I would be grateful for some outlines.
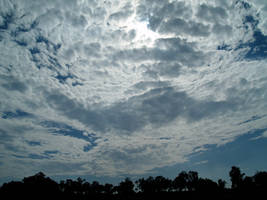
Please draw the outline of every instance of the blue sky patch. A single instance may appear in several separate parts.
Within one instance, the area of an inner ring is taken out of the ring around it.
[[[8,119],[19,118],[23,118],[32,117],[34,116],[30,113],[20,110],[17,110],[14,112],[9,111],[3,112],[2,117],[4,119]]]
[[[36,141],[26,141],[27,144],[31,146],[41,146],[41,143]]]
[[[61,83],[65,83],[67,79],[73,79],[74,78],[71,74],[65,75],[58,74],[55,78]]]
[[[265,115],[261,115],[263,116],[254,115],[256,116],[252,116],[251,118],[240,123],[238,124],[240,125],[254,121],[261,119],[267,116]]]
[[[30,154],[29,153],[28,158],[41,160],[44,159],[49,159],[49,156],[40,155],[36,154]]]
[[[233,165],[240,167],[242,171],[249,175],[254,175],[257,170],[266,170],[267,166],[265,160],[267,148],[267,138],[262,138],[254,140],[255,137],[261,136],[264,131],[267,131],[267,127],[266,129],[258,129],[244,134],[235,139],[234,141],[218,147],[217,145],[205,145],[204,147],[209,150],[205,151],[201,151],[197,153],[194,153],[189,156],[189,161],[184,163],[164,168],[154,169],[151,174],[153,175],[164,174],[169,177],[174,178],[174,175],[176,175],[183,170],[191,170],[198,171],[201,177],[205,177],[210,178],[216,181],[220,178],[222,178],[228,182],[228,186],[230,186],[230,181],[228,173]]]
[[[263,35],[261,31],[255,31],[253,35],[254,39],[253,41],[248,43],[249,44],[245,44],[245,47],[250,47],[250,49],[246,55],[245,58],[250,59],[263,59],[267,58],[267,36]]]
[[[85,136],[84,131],[76,129],[68,125],[61,123],[60,123],[53,121],[44,121],[39,124],[43,126],[43,127],[48,128],[48,131],[52,133],[68,136],[74,137],[80,139],[82,139],[88,141],[93,144],[96,142],[94,141],[98,138],[94,135],[96,134],[90,134],[86,135]]]

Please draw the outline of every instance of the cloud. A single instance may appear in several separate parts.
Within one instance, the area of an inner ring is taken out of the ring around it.
[[[205,25],[201,23],[197,23],[193,21],[186,21],[182,19],[178,18],[173,18],[175,19],[171,19],[164,23],[158,28],[159,32],[164,34],[164,33],[168,34],[169,33],[174,33],[179,35],[188,34],[194,36],[207,36],[210,34],[209,29],[209,25]]]
[[[116,60],[120,59],[121,60],[126,60],[138,62],[146,61],[167,62],[177,62],[187,66],[199,66],[204,64],[205,60],[205,54],[195,48],[195,43],[185,41],[179,38],[173,37],[175,38],[161,38],[155,41],[155,48],[148,48],[144,47],[140,48],[126,50],[117,52],[113,55],[113,59]]]
[[[113,176],[130,172],[134,174],[143,174],[157,168],[169,166],[189,160],[191,154],[205,150],[206,145],[223,145],[252,130],[266,128],[266,73],[266,30],[265,25],[266,3],[262,1],[215,1],[209,2],[145,0],[125,1],[21,1],[17,2],[6,0],[0,2],[0,91],[1,95],[0,112],[1,138],[0,155],[4,162],[0,165],[0,176],[10,175],[23,176],[37,170],[43,170],[53,174],[88,174]]]
[[[200,6],[199,4],[198,10],[196,16],[200,18],[201,19],[208,21],[214,22],[216,23],[220,21],[221,20],[226,20],[226,19],[228,16],[227,11],[222,7],[216,6],[216,7],[209,5],[205,4],[201,4]]]
[[[132,5],[129,3],[128,3],[125,5],[121,8],[120,7],[120,11],[113,13],[109,16],[109,20],[111,21],[115,21],[118,22],[122,20],[127,20],[127,18],[128,18],[133,14]]]
[[[27,85],[24,85],[26,84],[18,80],[11,80],[14,78],[10,77],[3,77],[1,78],[8,80],[4,82],[6,83],[1,84],[3,85],[1,86],[8,90],[12,91],[25,92],[27,89]]]
[[[117,103],[109,107],[103,108],[86,109],[80,104],[59,93],[48,94],[46,98],[51,107],[52,107],[71,119],[76,119],[90,127],[95,131],[106,132],[110,130],[114,130],[118,132],[126,133],[130,134],[135,131],[141,130],[145,126],[150,123],[155,125],[159,125],[171,122],[178,117],[186,118],[189,121],[197,121],[207,117],[231,110],[234,110],[237,105],[235,102],[220,101],[216,102],[212,101],[198,101],[190,97],[184,92],[180,92],[171,87],[163,87],[161,88],[152,89],[142,95],[131,98],[124,102]],[[139,83],[136,87],[143,87],[144,83]]]
[[[146,76],[156,79],[160,78],[161,77],[174,78],[179,76],[181,72],[181,68],[182,66],[178,63],[161,62],[151,65],[144,65],[140,66],[144,69],[143,75]]]

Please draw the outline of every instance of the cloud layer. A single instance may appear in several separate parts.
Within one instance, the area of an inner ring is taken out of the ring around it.
[[[266,66],[267,32],[266,18],[267,12],[265,1],[163,1],[159,0],[111,1],[31,1],[2,0],[0,4],[0,52],[1,56],[0,69],[0,110],[1,114],[0,125],[0,176],[24,176],[42,170],[51,175],[83,174],[116,176],[120,174],[144,174],[156,168],[168,166],[187,161],[190,154],[204,151],[207,144],[222,145],[234,140],[239,135],[258,129],[266,129],[267,97],[267,70]]]

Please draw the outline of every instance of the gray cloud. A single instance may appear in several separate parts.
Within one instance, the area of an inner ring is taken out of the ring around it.
[[[118,133],[129,133],[140,130],[146,125],[150,123],[159,126],[169,123],[178,117],[186,118],[190,122],[198,121],[204,118],[234,110],[237,106],[236,102],[218,101],[219,102],[211,101],[198,101],[190,97],[184,92],[180,92],[171,87],[160,88],[152,89],[144,94],[139,96],[133,97],[126,101],[118,103],[107,108],[97,108],[87,109],[78,103],[61,94],[50,94],[46,97],[50,105],[62,113],[72,119],[76,119],[92,128],[96,131],[100,131],[105,132],[114,129],[118,131]],[[146,88],[148,84],[152,85],[157,83],[140,83],[134,87]]]
[[[145,90],[152,88],[158,88],[165,87],[169,86],[169,83],[168,82],[156,81],[142,81],[138,83],[137,83],[132,87],[136,88],[134,89]]]
[[[139,17],[143,20],[148,20],[150,26],[154,31],[164,19],[168,19],[174,17],[172,16],[181,17],[186,17],[192,14],[192,9],[188,6],[183,1],[173,2],[170,3],[165,1],[155,1],[145,0],[147,1],[142,1],[139,5],[137,9],[137,13]]]
[[[161,77],[174,78],[179,76],[181,72],[180,73],[181,67],[181,65],[177,63],[161,62],[160,63],[156,63],[152,65],[144,65],[144,64],[140,66],[143,70],[144,69],[143,75],[146,76],[156,79],[160,78]]]
[[[67,12],[66,14],[65,12],[66,19],[71,22],[71,25],[75,27],[81,27],[81,28],[85,27],[88,23],[85,17],[85,16],[82,15],[78,16],[75,14]]]
[[[2,76],[1,78],[4,80],[6,80],[5,83],[1,84],[3,85],[1,86],[7,90],[12,91],[25,92],[28,88],[28,87],[24,82],[20,81],[15,78],[11,76]]]
[[[215,6],[216,7],[209,5],[205,4],[201,4],[198,8],[198,10],[196,16],[207,21],[212,22],[218,23],[219,21],[224,20],[228,17],[228,15],[225,9],[221,7]]]
[[[228,25],[215,24],[212,29],[212,32],[218,35],[227,35],[229,36],[232,32],[232,27]]]
[[[185,65],[190,66],[198,66],[202,65],[205,59],[205,54],[202,52],[195,49],[195,43],[190,42],[183,40],[179,38],[169,38],[165,39],[160,39],[156,41],[156,46],[160,48],[154,49],[153,52],[154,59],[162,61],[177,61]]]
[[[85,54],[90,57],[92,56],[93,57],[98,57],[101,55],[99,54],[101,49],[101,44],[97,43],[92,43],[84,45],[83,44],[84,48],[83,46]]]
[[[210,27],[209,25],[205,25],[201,23],[192,21],[185,21],[184,19],[178,18],[172,18],[163,23],[158,27],[158,31],[161,33],[174,33],[178,35],[188,34],[194,36],[208,36],[210,33]]]
[[[128,4],[126,4],[122,9],[121,7],[121,11],[120,11],[113,13],[109,16],[109,20],[114,21],[112,20],[116,21],[125,20],[129,17],[134,13],[132,6],[129,2]]]
[[[162,2],[158,4],[152,3],[152,2],[141,4],[138,9],[138,13],[140,16],[140,18],[147,19],[149,23],[149,26],[151,29],[160,33],[164,33],[166,34],[173,33],[177,35],[182,35],[187,34],[194,36],[208,36],[210,33],[210,29],[209,25],[202,24],[201,22],[197,22],[190,20],[193,14],[192,8],[191,10],[185,3],[181,1],[179,2],[171,2],[173,3],[166,2]],[[221,9],[216,9],[215,7],[215,11],[220,11],[221,16],[222,14]]]
[[[113,55],[113,60],[118,60],[143,61],[148,61],[146,60],[165,62],[171,62],[175,61],[187,66],[202,66],[205,61],[205,54],[200,51],[195,49],[195,43],[185,41],[177,37],[178,38],[168,38],[158,39],[155,43],[155,48],[150,48],[142,47],[142,48],[126,50],[117,52]],[[166,67],[166,74],[168,74],[168,70],[171,68]],[[161,73],[164,74],[163,70]],[[179,69],[179,65],[178,66]]]

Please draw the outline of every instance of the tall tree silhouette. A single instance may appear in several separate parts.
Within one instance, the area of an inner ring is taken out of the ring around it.
[[[229,175],[231,179],[232,185],[232,189],[237,189],[241,187],[244,175],[246,174],[242,173],[241,172],[240,168],[236,167],[237,166],[232,166],[231,171],[230,170]]]
[[[173,188],[177,191],[185,191],[187,188],[188,176],[187,172],[183,171],[181,172],[180,172],[178,176],[174,179],[173,184]]]

